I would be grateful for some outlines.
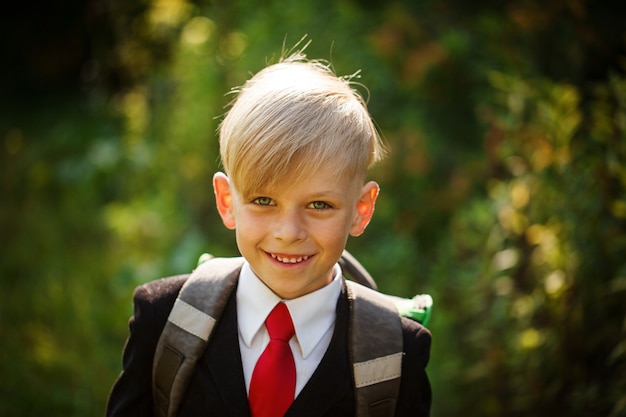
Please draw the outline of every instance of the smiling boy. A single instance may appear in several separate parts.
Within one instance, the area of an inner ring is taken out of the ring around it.
[[[368,168],[383,157],[383,146],[362,98],[352,87],[349,80],[335,76],[328,66],[320,62],[306,60],[300,52],[255,74],[237,93],[237,97],[220,127],[220,150],[225,173],[216,173],[213,179],[217,208],[225,227],[235,230],[237,245],[245,261],[237,274],[237,285],[186,390],[178,416],[355,416],[355,388],[351,370],[348,337],[352,319],[344,280],[338,261],[349,237],[362,234],[372,217],[379,188],[375,182],[366,180]],[[177,295],[187,276],[158,280],[138,288],[135,293],[135,314],[131,321],[131,334],[124,351],[124,369],[110,394],[107,416],[153,416],[151,384],[152,360],[157,340]],[[402,318],[402,375],[398,396],[394,406],[396,416],[428,416],[431,398],[430,387],[425,370],[430,351],[430,333],[418,323]],[[287,338],[289,359],[278,363],[279,368],[295,368],[293,387],[288,376],[270,391],[259,388],[257,370],[274,341],[268,319],[279,305],[285,310],[292,331]],[[273,396],[283,389],[287,390],[287,401],[279,411],[268,411],[277,400]]]
[[[334,267],[342,253],[349,235],[357,236],[363,232],[373,212],[378,186],[373,182],[362,185],[360,180],[322,170],[299,180],[242,195],[226,175],[219,173],[214,176],[214,186],[218,209],[227,228],[235,229],[238,248],[257,277],[282,299],[292,299],[308,294],[329,284],[333,279]]]

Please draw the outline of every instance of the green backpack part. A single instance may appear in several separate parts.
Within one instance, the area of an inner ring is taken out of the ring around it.
[[[352,364],[356,403],[356,415],[360,417],[378,417],[393,416],[400,385],[402,357],[402,330],[399,311],[424,324],[430,316],[432,301],[429,296],[418,298],[419,302],[381,294],[375,290],[375,283],[364,268],[348,252],[344,252],[340,261],[343,271],[354,280],[363,284],[346,281],[350,312],[349,350]],[[198,266],[183,285],[168,318],[157,345],[153,365],[153,398],[156,417],[172,417],[176,415],[197,362],[203,354],[227,301],[235,288],[244,258],[214,258],[209,255],[202,255]]]

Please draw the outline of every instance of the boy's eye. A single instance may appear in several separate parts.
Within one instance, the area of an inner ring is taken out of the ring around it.
[[[321,201],[315,201],[311,203],[310,203],[309,207],[313,209],[320,210],[327,209],[331,207],[328,203]]]
[[[253,204],[254,203],[261,206],[269,206],[273,204],[273,202],[271,198],[267,197],[258,197],[253,200]]]

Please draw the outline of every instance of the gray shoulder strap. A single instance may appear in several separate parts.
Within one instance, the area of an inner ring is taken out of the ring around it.
[[[360,417],[381,417],[394,415],[400,384],[403,347],[402,327],[398,312],[393,302],[384,295],[368,288],[350,281],[346,281],[351,313],[350,321],[351,329],[350,340],[356,399],[356,414]]]
[[[195,367],[196,363],[203,353],[213,330],[238,279],[236,272],[243,264],[243,258],[215,258],[200,265],[185,282],[173,307],[158,342],[153,363],[153,392],[156,417],[172,417],[178,408]]]

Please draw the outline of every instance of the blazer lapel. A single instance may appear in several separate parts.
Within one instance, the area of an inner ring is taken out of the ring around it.
[[[336,415],[349,415],[341,412],[328,412],[332,409],[353,409],[354,399],[351,373],[348,356],[348,345],[347,341],[348,325],[348,302],[344,284],[344,289],[338,301],[335,328],[331,342],[321,362],[309,381],[292,404],[285,417],[315,417],[329,414]]]
[[[220,319],[205,353],[204,358],[212,378],[230,416],[246,417],[250,415],[241,360],[238,338],[235,290],[231,296]]]

